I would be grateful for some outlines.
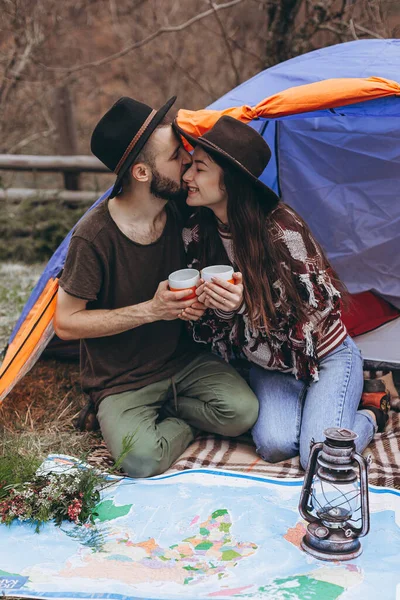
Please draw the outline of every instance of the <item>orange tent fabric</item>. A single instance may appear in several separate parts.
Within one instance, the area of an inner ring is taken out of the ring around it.
[[[184,109],[179,110],[177,116],[177,124],[186,132],[196,137],[200,136],[210,129],[221,116],[228,115],[246,123],[258,118],[274,118],[348,105],[356,103],[400,94],[400,85],[394,81],[377,77],[364,78],[330,79],[314,83],[290,88],[263,100],[254,107],[244,106],[229,108],[220,111],[216,110],[204,110],[192,111]]]
[[[0,369],[0,403],[16,384],[30,369],[35,363],[51,338],[54,333],[52,323],[55,310],[58,286],[58,280],[49,280],[41,295],[24,322],[13,341],[8,348],[5,358]]]

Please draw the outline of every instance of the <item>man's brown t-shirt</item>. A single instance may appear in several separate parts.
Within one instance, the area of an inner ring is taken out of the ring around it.
[[[171,272],[186,266],[180,226],[173,212],[167,209],[167,220],[162,234],[156,242],[146,245],[135,243],[121,231],[111,217],[108,208],[108,202],[104,201],[97,207],[91,210],[78,225],[72,237],[60,285],[69,294],[88,301],[86,309],[115,309],[141,303],[152,299],[160,282],[167,279]],[[81,340],[81,368],[82,386],[96,404],[109,395],[140,388],[173,375],[186,365],[196,355],[187,335],[183,322],[178,319],[171,321],[159,321],[143,325],[119,334],[105,337]]]

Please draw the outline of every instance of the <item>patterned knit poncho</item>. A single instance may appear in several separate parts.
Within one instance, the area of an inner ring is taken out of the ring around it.
[[[227,360],[240,357],[269,370],[276,370],[294,374],[297,379],[318,381],[319,361],[340,344],[348,335],[341,318],[341,307],[340,292],[335,288],[331,270],[310,233],[306,232],[312,247],[305,242],[306,228],[294,211],[281,202],[270,215],[266,235],[273,236],[274,244],[285,244],[291,258],[290,264],[283,264],[292,272],[298,290],[307,308],[307,318],[301,322],[297,320],[293,312],[281,309],[282,301],[285,296],[285,289],[282,281],[277,278],[273,284],[274,301],[277,312],[277,317],[267,333],[263,327],[253,328],[246,313],[246,306],[236,313],[207,309],[200,321],[191,322],[194,341],[208,344],[211,350]],[[189,267],[199,268],[199,226],[197,214],[195,212],[182,232]],[[218,231],[231,264],[236,269],[230,232],[219,227]]]

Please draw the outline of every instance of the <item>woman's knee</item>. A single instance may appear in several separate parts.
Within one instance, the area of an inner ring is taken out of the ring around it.
[[[285,431],[279,430],[272,426],[267,429],[259,424],[257,422],[252,431],[253,440],[255,444],[257,453],[264,461],[271,463],[275,463],[292,458],[298,454],[298,444],[295,439],[290,438],[289,436],[285,435]]]
[[[268,371],[254,365],[250,373],[250,382],[252,387],[259,399],[260,407],[259,417],[252,431],[253,438],[258,453],[265,461],[275,463],[298,455],[298,439],[301,420],[302,402],[304,391],[304,383],[298,381],[291,375],[278,372]]]

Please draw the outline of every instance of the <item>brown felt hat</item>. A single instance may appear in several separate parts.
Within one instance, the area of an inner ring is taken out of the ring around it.
[[[254,185],[260,192],[260,198],[270,205],[271,210],[276,206],[280,199],[274,191],[259,180],[271,157],[271,150],[261,135],[252,128],[240,121],[229,116],[222,116],[208,132],[197,138],[187,133],[174,121],[173,125],[176,131],[186,139],[193,147],[200,146],[212,156],[216,155],[223,158],[247,177],[250,183]]]
[[[111,199],[119,193],[122,178],[132,165],[153,132],[161,122],[176,100],[176,95],[167,101],[158,111],[143,103],[128,97],[122,97],[112,106],[96,125],[91,138],[91,149],[94,155],[98,158],[112,171],[116,174],[117,178],[110,196]]]

